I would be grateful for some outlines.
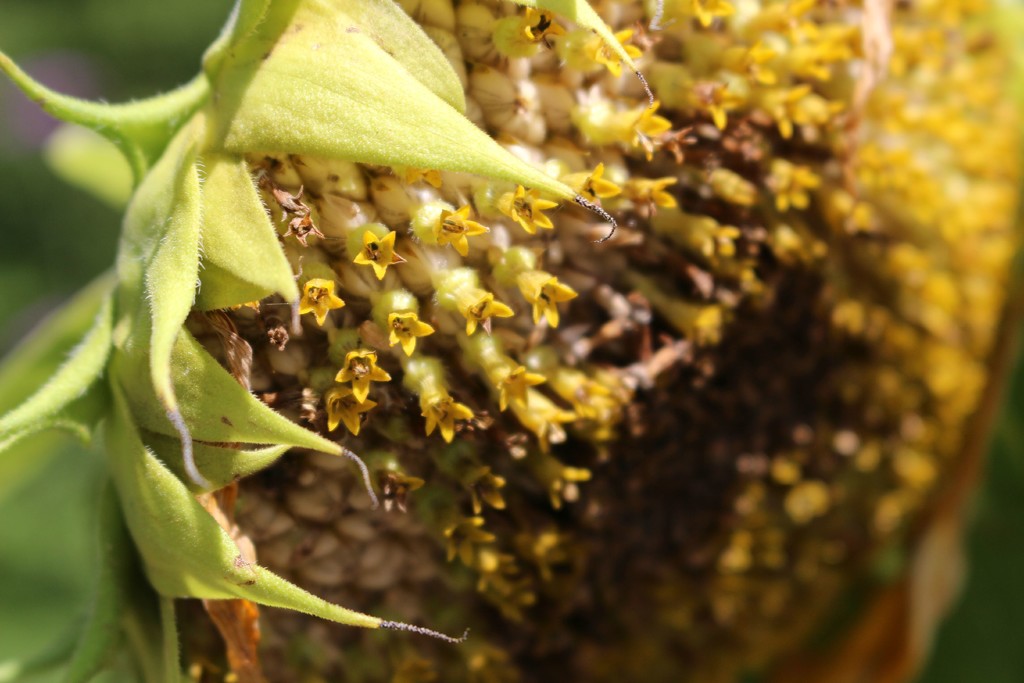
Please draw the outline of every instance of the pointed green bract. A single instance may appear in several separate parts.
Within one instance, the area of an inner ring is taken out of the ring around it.
[[[133,355],[145,355],[149,361],[147,372],[151,387],[182,441],[182,456],[192,478],[198,483],[206,483],[193,465],[190,430],[180,414],[171,377],[171,350],[195,301],[199,265],[200,227],[202,216],[199,174],[196,166],[197,142],[203,131],[204,119],[198,115],[176,135],[166,152],[144,179],[127,210],[118,257],[119,288],[118,293],[119,315],[132,318],[114,339]],[[131,380],[140,383],[140,375]]]
[[[112,320],[112,299],[107,296],[95,318],[92,327],[70,357],[43,387],[13,410],[0,418],[0,451],[26,436],[48,427],[71,427],[88,431],[90,425],[76,419],[82,412],[67,413],[66,409],[84,394],[103,374],[111,348]]]
[[[305,448],[336,454],[342,452],[338,445],[294,423],[265,405],[243,387],[186,331],[181,332],[174,348],[172,360],[173,384],[181,406],[183,416],[195,440],[213,443],[274,444]],[[177,432],[167,419],[164,409],[147,383],[138,381],[139,374],[144,371],[147,362],[144,356],[115,352],[111,364],[111,377],[127,394],[136,423],[146,430],[174,437]]]
[[[272,5],[269,16],[254,36],[240,43],[223,62],[219,72],[211,76],[217,105],[209,109],[210,123],[208,145],[237,153],[257,150],[343,159],[373,164],[466,172],[536,188],[560,199],[574,199],[575,193],[567,186],[512,155],[429,88],[372,39],[354,20],[362,15],[339,3],[323,33],[317,23],[330,6],[325,3],[283,0]],[[424,36],[432,52],[440,51]],[[291,19],[292,24],[282,32],[280,27]]]
[[[429,90],[461,112],[465,110],[465,96],[458,77],[436,44],[425,36],[422,28],[415,22],[392,0],[298,0],[294,2],[270,4],[267,0],[240,0],[220,39],[208,51],[204,59],[204,71],[215,81],[227,55],[239,48],[251,47],[254,42],[262,44],[269,53],[279,41],[296,39],[295,32],[290,27],[302,24],[300,40],[317,50],[328,45],[344,32],[359,31],[384,49]]]
[[[181,231],[188,253],[179,257],[183,261],[195,260],[195,264],[185,263],[186,272],[198,271],[198,245],[192,249],[190,235],[195,232],[197,243],[201,218],[199,181],[195,161],[204,123],[203,117],[196,117],[176,135],[163,155],[140,184],[126,210],[117,257],[118,297],[116,306],[119,317],[133,316],[150,305],[144,298],[149,295],[148,287],[159,284],[147,272],[160,250],[161,243],[170,239],[175,231]],[[189,300],[194,294],[197,275],[187,287]]]
[[[210,154],[203,157],[205,177],[202,187],[202,267],[199,273],[201,284],[196,305],[201,310],[219,309],[261,299],[276,292],[289,302],[299,298],[299,291],[289,264],[254,185],[245,161],[239,157]]]
[[[286,444],[248,450],[210,445],[198,441],[194,443],[194,455],[197,467],[204,474],[210,485],[208,489],[198,486],[188,478],[183,466],[180,455],[180,443],[176,438],[151,432],[143,432],[142,437],[145,443],[169,470],[178,476],[193,493],[221,488],[233,482],[255,473],[273,464],[292,447]]]
[[[142,558],[145,572],[152,585],[164,596],[216,598],[231,597],[231,586],[250,580],[249,572],[234,562],[240,551],[213,519],[192,497],[182,483],[145,448],[119,389],[113,389],[115,409],[104,430],[104,446],[129,531]]]
[[[262,604],[296,610],[348,625],[377,628],[382,620],[325,602],[264,569],[246,562],[232,539],[192,496],[184,485],[143,445],[120,389],[113,387],[115,410],[105,429],[105,448],[129,530],[142,557],[146,573],[154,587],[165,597],[194,597],[208,599],[243,598]]]
[[[153,235],[153,252],[145,271],[145,292],[152,323],[150,334],[150,368],[153,385],[162,402],[169,411],[177,408],[171,381],[171,351],[195,300],[198,277],[201,212],[199,175],[189,153],[175,178],[168,198],[171,203],[168,209],[164,223],[150,222]]]
[[[0,71],[4,72],[22,92],[50,114],[61,120],[90,128],[110,139],[124,154],[132,168],[136,182],[140,181],[147,170],[161,154],[180,125],[201,106],[208,96],[209,90],[206,78],[199,77],[174,91],[148,99],[122,104],[109,104],[83,100],[55,92],[30,77],[5,54],[0,51]]]
[[[381,626],[381,619],[336,605],[311,594],[261,566],[252,566],[254,582],[243,587],[236,596],[267,606],[293,610],[331,621],[351,626],[366,628],[377,628]]]

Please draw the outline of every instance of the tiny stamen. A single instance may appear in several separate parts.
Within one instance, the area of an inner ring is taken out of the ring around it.
[[[611,215],[601,207],[595,203],[588,200],[580,195],[576,195],[574,199],[575,203],[590,211],[596,213],[612,225],[608,234],[602,238],[594,241],[599,244],[605,242],[613,237],[617,229],[617,223]]]
[[[468,637],[469,629],[467,628],[461,637],[453,637],[434,630],[401,622],[386,621],[382,621],[379,627],[383,629],[410,632],[435,638],[453,644],[459,644],[465,641]]]

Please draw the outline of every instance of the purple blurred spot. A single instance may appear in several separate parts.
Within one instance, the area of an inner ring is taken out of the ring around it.
[[[39,106],[22,95],[14,86],[0,78],[0,119],[5,125],[0,126],[0,147],[5,153],[13,154],[35,152],[60,123],[41,110]],[[34,57],[20,60],[19,65],[34,78],[57,92],[84,98],[96,98],[100,90],[97,66],[83,53],[61,51],[47,53]]]

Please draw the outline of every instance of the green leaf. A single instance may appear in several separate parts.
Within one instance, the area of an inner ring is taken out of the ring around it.
[[[101,495],[101,506],[99,520],[100,570],[95,594],[89,614],[79,639],[64,679],[65,683],[87,683],[97,674],[111,665],[121,643],[122,634],[120,624],[123,615],[126,587],[131,580],[134,551],[121,518],[121,512],[112,488],[109,484]]]
[[[512,155],[424,83],[408,61],[444,59],[437,47],[417,28],[392,36],[382,47],[372,37],[381,25],[374,11],[392,4],[367,0],[344,2],[282,0],[271,5],[268,16],[253,36],[238,44],[211,79],[216,95],[208,110],[211,123],[207,145],[236,153],[258,151],[290,153],[384,165],[467,172],[536,188],[562,199],[575,199],[575,193],[567,186]]]
[[[0,363],[0,413],[10,410],[22,403],[55,374],[59,367],[64,364],[70,352],[78,345],[94,325],[99,311],[106,301],[114,285],[114,274],[109,272],[103,274],[77,293],[68,302],[37,325]]]
[[[22,404],[52,378],[87,334],[95,322],[99,309],[112,290],[114,282],[113,273],[106,273],[89,284],[64,306],[41,322],[0,364],[0,414]],[[95,391],[88,391],[81,398],[66,406],[46,423],[37,424],[38,429],[9,434],[7,439],[0,438],[0,452],[7,450],[18,440],[17,449],[0,458],[0,498],[14,489],[58,451],[57,444],[64,435],[39,433],[48,428],[63,429],[86,442],[102,406],[103,396],[94,396]]]
[[[91,194],[113,208],[120,211],[130,200],[133,182],[132,171],[125,158],[111,142],[92,130],[73,124],[65,124],[59,128],[47,139],[44,151],[44,158],[51,170],[64,181]]]
[[[265,405],[238,383],[188,332],[183,330],[173,350],[172,369],[174,388],[180,402],[183,417],[196,440],[212,443],[272,444],[311,449],[336,454],[342,453],[338,445],[292,422]],[[174,437],[178,432],[168,420],[164,409],[147,383],[138,381],[140,371],[145,368],[147,361],[143,355],[131,355],[115,351],[111,363],[111,376],[129,398],[133,413],[139,425],[149,431]]]
[[[261,567],[246,562],[232,539],[192,496],[184,485],[143,445],[121,391],[115,386],[113,390],[115,412],[104,430],[105,448],[126,521],[152,585],[165,597],[193,597],[207,599],[243,598],[265,605],[296,610],[348,625],[375,628],[382,626],[381,620],[321,600]]]
[[[202,188],[202,269],[200,273],[201,284],[196,307],[202,310],[223,308],[261,299],[276,291],[288,301],[297,300],[300,295],[289,263],[280,245],[277,235],[257,192],[245,161],[239,157],[210,154],[202,157],[206,175]]]
[[[212,445],[201,442],[194,442],[194,455],[197,466],[209,483],[209,487],[201,487],[188,479],[181,458],[181,445],[178,440],[170,436],[149,432],[142,432],[143,441],[169,470],[181,479],[190,490],[195,493],[215,490],[270,466],[290,449],[289,445],[277,445],[249,450]]]
[[[85,419],[89,412],[89,404],[79,403],[74,411],[68,411],[69,406],[81,398],[103,373],[111,350],[112,318],[112,299],[107,295],[95,317],[92,327],[70,357],[38,391],[0,419],[0,452],[25,436],[49,427],[69,427],[87,434],[91,426]],[[50,331],[59,327],[59,322]]]
[[[206,78],[199,77],[171,92],[135,102],[116,104],[88,101],[64,95],[51,90],[26,74],[5,54],[0,51],[0,71],[4,72],[22,92],[50,114],[63,121],[78,124],[91,129],[105,136],[119,148],[131,165],[136,182],[140,181],[151,164],[155,162],[182,123],[204,103],[210,93]]]

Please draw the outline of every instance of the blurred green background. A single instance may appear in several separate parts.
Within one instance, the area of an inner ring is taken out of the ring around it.
[[[0,47],[48,85],[71,94],[116,101],[149,95],[185,82],[195,74],[203,49],[215,36],[230,9],[230,0],[179,0],[169,3],[146,0],[0,0]],[[119,220],[118,212],[56,178],[43,162],[41,146],[55,125],[5,83],[0,83],[0,354],[4,353],[39,319],[112,263]],[[95,500],[101,483],[102,467],[95,456],[54,438],[55,456],[16,476],[0,468],[0,661],[35,651],[60,634],[67,624],[84,610],[93,574]],[[940,634],[923,683],[965,682],[1018,683],[1024,680],[1024,649],[1021,645],[1020,615],[1024,613],[1024,446],[1024,374],[1018,363],[999,425],[994,435],[987,482],[977,498],[970,547],[970,575],[962,600]]]

